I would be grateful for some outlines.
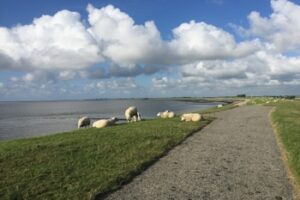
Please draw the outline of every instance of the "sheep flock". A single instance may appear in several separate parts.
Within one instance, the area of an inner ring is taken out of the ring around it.
[[[124,113],[126,122],[129,123],[134,122],[138,122],[142,120],[141,115],[138,111],[137,107],[133,106],[131,106],[126,109]],[[108,119],[101,119],[97,120],[92,123],[92,127],[97,128],[102,128],[115,125],[116,123],[119,119],[115,117],[112,117]],[[198,113],[185,113],[181,115],[181,121],[190,122],[199,122],[202,118],[202,116]],[[176,116],[175,112],[167,110],[165,110],[165,111],[157,113],[157,117],[164,119],[166,119],[175,118]],[[87,127],[91,126],[91,119],[86,116],[81,118],[78,121],[78,128]]]

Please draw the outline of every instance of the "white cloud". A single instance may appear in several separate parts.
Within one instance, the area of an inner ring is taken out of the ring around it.
[[[115,90],[122,91],[135,89],[138,87],[135,81],[131,78],[123,78],[119,79],[109,80],[98,81],[94,83],[87,84],[86,86],[86,90],[97,89],[103,90],[106,91]]]
[[[96,8],[91,5],[87,5],[88,20],[85,24],[81,21],[79,13],[66,10],[62,10],[51,16],[45,15],[35,19],[28,25],[20,25],[10,28],[0,27],[0,70],[16,70],[23,71],[23,75],[10,78],[11,87],[6,84],[1,88],[8,88],[16,91],[16,87],[31,90],[47,90],[52,85],[48,92],[57,90],[62,93],[70,92],[73,87],[56,87],[54,82],[61,83],[75,79],[104,79],[97,82],[92,81],[80,89],[86,91],[113,92],[136,92],[139,87],[132,78],[123,77],[133,77],[143,74],[149,75],[161,71],[171,72],[172,75],[152,79],[152,87],[161,91],[177,88],[182,91],[192,91],[193,85],[202,88],[219,88],[284,85],[297,85],[300,81],[300,57],[299,53],[300,45],[300,27],[299,20],[300,6],[286,0],[271,0],[273,12],[269,17],[263,17],[257,12],[251,12],[249,16],[250,28],[237,27],[239,30],[252,36],[250,40],[237,41],[234,35],[218,27],[202,22],[192,21],[181,24],[173,29],[171,39],[163,40],[158,29],[153,21],[147,21],[142,24],[138,24],[127,14],[111,5],[101,8]],[[291,54],[285,55],[287,49]]]
[[[244,29],[244,33],[245,32],[252,35],[261,37],[274,44],[276,48],[280,51],[291,50],[300,48],[300,20],[299,22],[300,16],[300,6],[292,2],[285,0],[271,0],[271,6],[273,11],[269,17],[262,17],[259,13],[255,11],[251,12],[248,18],[250,25],[250,29],[248,30]]]
[[[34,79],[34,75],[30,73],[28,73],[22,77],[22,80],[26,82],[32,82]]]
[[[175,57],[177,61],[182,62],[188,63],[192,62],[196,60],[219,59],[223,59],[235,57],[242,57],[250,54],[254,52],[260,48],[260,42],[257,40],[251,41],[247,41],[240,43],[236,43],[234,37],[229,33],[221,29],[203,22],[198,23],[194,21],[190,21],[189,23],[184,23],[179,26],[173,30],[174,39],[170,42],[169,46],[170,51],[175,51]]]
[[[157,54],[156,52],[161,50],[162,42],[158,29],[153,21],[148,21],[143,25],[137,25],[132,18],[125,13],[116,8],[111,5],[98,9],[89,4],[87,8],[88,14],[89,12],[88,18],[90,25],[89,31],[96,39],[100,45],[104,56],[118,65],[122,67],[132,68],[137,64],[151,62]]]
[[[225,60],[205,61],[196,62],[191,64],[181,66],[180,71],[182,75],[182,80],[192,77],[194,79],[198,80],[199,83],[205,83],[211,86],[220,87],[242,87],[255,86],[278,85],[280,84],[285,85],[293,83],[294,84],[299,83],[300,73],[300,57],[288,57],[272,52],[261,50],[252,55],[242,58],[229,61]]]
[[[54,16],[44,15],[39,18],[34,19],[32,24],[28,25],[19,25],[10,29],[8,28],[0,27],[0,57],[4,57],[6,61],[3,64],[0,60],[0,68],[8,68],[26,70],[47,70],[49,71],[71,69],[80,69],[88,67],[92,64],[100,61],[101,57],[99,53],[98,48],[93,39],[80,21],[80,16],[78,13],[65,10],[57,12]]]
[[[58,75],[60,80],[68,80],[73,79],[76,75],[77,74],[73,71],[63,71],[58,74],[60,75]]]
[[[87,8],[88,14],[88,23],[85,27],[80,20],[80,16],[77,12],[73,12],[66,10],[59,11],[54,16],[45,15],[39,18],[34,19],[31,25],[21,25],[11,28],[0,27],[0,68],[5,69],[40,71],[57,72],[60,79],[69,79],[75,77],[76,71],[86,71],[92,66],[104,63],[109,64],[105,74],[99,77],[122,76],[135,76],[143,73],[147,74],[156,72],[170,64],[187,63],[193,62],[204,59],[220,59],[236,57],[241,57],[252,53],[261,46],[258,40],[236,43],[233,36],[227,32],[221,29],[203,22],[198,22],[192,21],[188,23],[184,23],[173,29],[174,38],[169,41],[165,41],[161,39],[159,31],[153,21],[147,21],[142,25],[135,24],[134,20],[130,16],[111,5],[98,9],[89,4]],[[104,68],[99,66],[101,72]]]

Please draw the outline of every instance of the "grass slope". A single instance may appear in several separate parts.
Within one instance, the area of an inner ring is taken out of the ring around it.
[[[129,180],[135,175],[139,173],[151,163],[192,133],[210,122],[207,120],[200,123],[188,122],[179,122],[178,118],[173,119],[157,119],[99,129],[91,128],[85,129],[37,138],[25,139],[0,142],[0,199],[92,199],[96,195],[102,194],[117,189],[123,183]]]
[[[299,186],[300,184],[300,101],[282,101],[275,104],[276,108],[272,115],[272,119],[276,126],[279,138],[281,141],[287,153],[287,157],[289,166]]]

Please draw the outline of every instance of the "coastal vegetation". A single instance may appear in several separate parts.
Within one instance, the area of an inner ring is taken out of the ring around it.
[[[234,104],[227,104],[219,108],[215,107],[198,112],[204,115],[204,119],[200,122],[181,122],[179,118],[146,120],[136,123],[122,124],[101,129],[91,128],[86,128],[74,131],[41,137],[0,142],[0,199],[92,199],[103,196],[117,189],[143,171],[172,148],[180,143],[186,138],[202,128],[213,120],[210,113],[228,110],[238,106]],[[247,105],[268,105],[274,107],[271,118],[277,130],[277,135],[286,152],[287,162],[296,180],[300,186],[300,101],[272,98],[268,97],[262,98],[250,98]]]
[[[295,179],[299,189],[300,183],[300,100],[287,100],[285,101],[280,101],[274,104],[275,108],[274,112],[272,114],[272,120],[274,123],[277,130],[277,136],[279,137],[279,141],[282,143],[285,150],[288,164]]]
[[[180,122],[179,118],[172,119],[160,119],[148,120],[135,123],[123,124],[102,129],[88,128],[43,137],[0,142],[0,199],[93,199],[96,195],[101,196],[120,187],[124,183],[129,181],[136,175],[143,171],[148,166],[163,155],[170,149],[184,140],[184,139],[210,122],[210,118],[199,122]]]

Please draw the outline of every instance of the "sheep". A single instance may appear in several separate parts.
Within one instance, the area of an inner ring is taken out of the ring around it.
[[[85,127],[85,126],[89,126],[90,124],[90,119],[86,116],[81,118],[78,120],[78,128]]]
[[[135,122],[143,120],[141,118],[141,116],[139,112],[136,113],[138,114],[133,116],[131,121]]]
[[[167,109],[166,111],[157,113],[157,116],[163,118],[168,118],[168,112],[169,112]]]
[[[168,112],[168,118],[174,118],[175,117],[175,113],[173,112]]]
[[[222,104],[218,104],[217,107],[218,108],[220,108],[224,106]]]
[[[186,113],[181,116],[181,121],[191,121],[196,122],[200,121],[202,117],[201,116],[199,113]]]
[[[141,121],[141,116],[136,107],[132,106],[128,108],[127,108],[125,112],[125,117],[127,121],[128,122],[132,122]]]
[[[175,113],[167,110],[166,111],[157,113],[157,116],[161,118],[174,118],[175,117]]]
[[[95,121],[92,125],[92,127],[99,128],[103,128],[109,126],[114,125],[116,121],[117,121],[119,120],[115,117],[110,118],[112,119],[103,119]]]

